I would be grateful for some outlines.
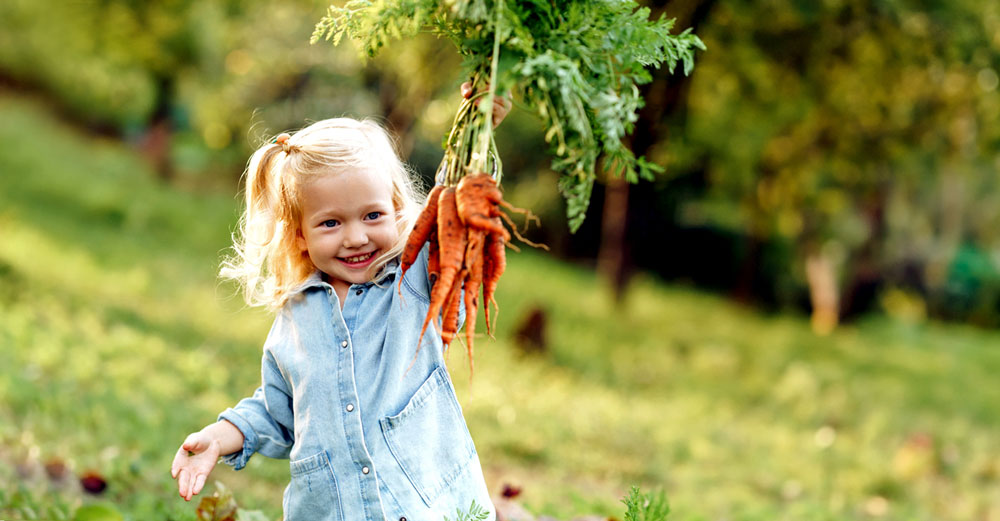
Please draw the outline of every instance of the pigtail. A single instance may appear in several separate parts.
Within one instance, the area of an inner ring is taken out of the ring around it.
[[[283,151],[281,145],[269,144],[260,148],[252,155],[245,173],[245,209],[240,219],[237,232],[233,236],[233,255],[225,260],[220,271],[221,277],[235,280],[241,285],[246,303],[251,306],[264,305],[272,307],[276,289],[273,278],[268,275],[273,272],[270,265],[276,238],[286,234],[282,233],[283,224],[279,216],[282,207],[280,199],[282,162],[278,159]]]

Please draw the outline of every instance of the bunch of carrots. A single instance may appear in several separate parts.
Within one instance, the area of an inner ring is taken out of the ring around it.
[[[444,346],[448,347],[457,333],[460,307],[464,298],[466,313],[466,345],[471,371],[473,367],[473,343],[480,287],[482,291],[487,334],[491,336],[490,303],[499,311],[494,295],[500,278],[506,267],[506,251],[511,235],[503,225],[501,218],[511,222],[501,208],[524,212],[504,201],[501,191],[492,177],[484,172],[463,176],[456,186],[436,185],[429,194],[425,206],[410,235],[401,259],[401,268],[403,275],[412,266],[425,243],[429,243],[428,271],[431,284],[430,306],[421,331],[421,340],[429,324],[442,315],[441,334]],[[512,226],[512,230],[519,239],[532,244],[521,237]]]

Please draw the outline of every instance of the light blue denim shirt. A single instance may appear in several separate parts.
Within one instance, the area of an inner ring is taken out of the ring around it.
[[[440,334],[430,325],[414,362],[418,336],[430,302],[425,248],[402,282],[402,297],[397,289],[398,261],[389,262],[373,282],[352,285],[341,311],[335,289],[316,275],[309,279],[278,313],[264,346],[261,387],[218,417],[232,422],[245,435],[243,449],[222,459],[239,471],[255,452],[274,458],[290,458],[291,480],[282,498],[285,521],[346,521],[377,520],[438,521],[455,517],[456,509],[467,510],[472,501],[491,511],[490,520],[495,518],[479,460],[444,363]]]

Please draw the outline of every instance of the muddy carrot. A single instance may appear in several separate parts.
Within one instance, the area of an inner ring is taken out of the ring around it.
[[[466,346],[470,367],[470,377],[473,371],[473,345],[478,306],[478,294],[483,278],[483,268],[484,258],[483,254],[484,242],[487,235],[485,231],[469,227],[468,236],[468,242],[465,254],[465,260],[468,272],[464,287],[464,300],[466,311],[465,333],[466,337]]]
[[[503,201],[502,195],[494,180],[486,173],[469,174],[462,178],[456,189],[456,203],[459,215],[466,226],[478,228],[500,233],[498,226],[502,229],[502,224],[495,223],[491,218],[499,213],[498,205]]]
[[[435,228],[428,237],[428,279],[430,287],[433,288],[440,274],[439,249],[439,245],[437,239],[437,232]]]
[[[466,239],[466,231],[458,216],[455,201],[455,187],[447,187],[441,191],[438,203],[437,234],[438,238],[440,275],[431,291],[429,309],[421,330],[420,339],[421,340],[430,322],[437,319],[451,291],[456,278],[462,268]]]
[[[402,277],[416,260],[423,245],[428,240],[429,236],[436,228],[438,198],[444,186],[437,184],[428,195],[425,206],[418,218],[409,236],[400,261],[401,274],[399,284],[399,289],[401,292]]]
[[[442,342],[445,349],[449,347],[458,329],[459,316],[461,305],[461,290],[463,285],[463,281],[467,275],[467,270],[463,269],[459,274],[448,296],[442,320],[442,333],[441,331]]]
[[[506,265],[505,253],[506,253],[505,245],[510,236],[489,233],[485,242],[483,280],[483,297],[485,318],[488,333],[491,327],[490,323],[489,306],[492,302],[498,315],[499,308],[494,297],[499,280],[505,269]]]

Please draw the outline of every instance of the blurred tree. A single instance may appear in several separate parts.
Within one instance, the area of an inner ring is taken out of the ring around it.
[[[795,272],[807,272],[818,330],[829,330],[831,317],[869,309],[882,282],[940,288],[959,241],[971,233],[985,249],[996,252],[1000,239],[1000,214],[995,210],[997,177],[1000,103],[996,72],[1000,58],[1000,6],[976,2],[877,2],[866,0],[830,0],[820,3],[777,0],[768,3],[730,2],[717,6],[704,30],[706,44],[719,52],[706,53],[692,81],[690,115],[684,123],[685,149],[675,156],[681,169],[693,169],[704,160],[709,191],[686,211],[720,225],[744,230],[755,242],[784,237],[795,243]],[[842,279],[843,300],[824,294],[831,278]],[[747,263],[756,264],[758,248],[751,248]],[[904,267],[917,263],[916,280],[906,280],[915,272]],[[842,309],[826,309],[840,301]]]
[[[41,92],[73,118],[90,128],[102,128],[135,142],[165,178],[171,178],[179,162],[180,169],[202,173],[213,171],[238,172],[247,157],[247,142],[239,137],[253,130],[261,113],[269,124],[287,128],[324,114],[370,113],[371,96],[361,88],[358,72],[360,64],[348,54],[331,59],[329,51],[308,46],[308,38],[318,11],[314,1],[296,0],[277,4],[254,0],[235,2],[223,0],[152,2],[125,0],[87,0],[54,6],[47,2],[13,0],[0,6],[0,77]]]
[[[442,100],[437,109],[446,111],[449,104],[452,111],[457,111],[460,101],[459,90],[460,80],[458,76],[460,57],[449,41],[426,34],[409,40],[406,45],[394,48],[392,52],[382,53],[367,66],[364,73],[366,86],[377,94],[381,114],[385,117],[386,125],[398,136],[400,153],[405,159],[411,155],[417,136],[415,129],[419,116],[424,115],[431,101],[437,99]],[[440,137],[446,132],[442,128]]]

